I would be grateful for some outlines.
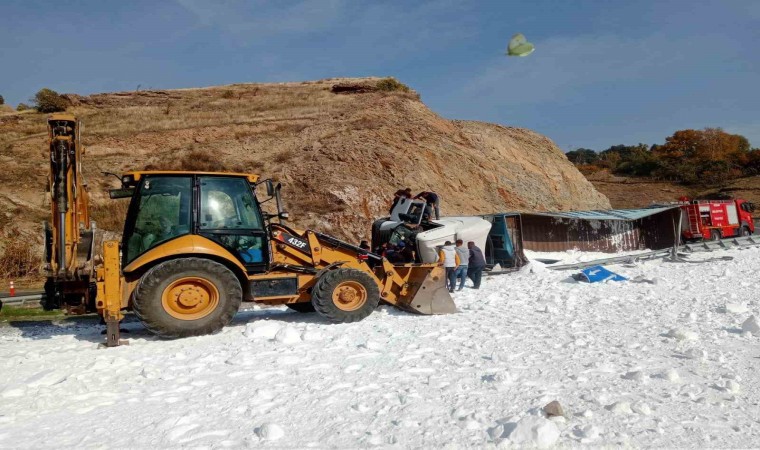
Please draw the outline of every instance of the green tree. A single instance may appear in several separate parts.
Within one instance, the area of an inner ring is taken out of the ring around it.
[[[35,97],[31,100],[35,103],[35,107],[39,112],[50,113],[64,111],[69,105],[69,101],[53,90],[47,88],[43,88],[35,94]]]
[[[0,105],[4,105],[4,99],[2,95],[0,95]]]
[[[589,149],[583,148],[579,148],[568,152],[565,154],[569,161],[576,165],[582,165],[593,164],[599,161],[599,155],[596,151]]]
[[[24,103],[19,103],[16,108],[17,111],[23,111],[31,109],[32,108],[28,105]]]
[[[713,184],[723,182],[741,176],[743,167],[748,161],[750,149],[749,141],[743,136],[727,133],[719,128],[706,128],[702,130],[689,129],[676,131],[672,136],[666,138],[665,144],[654,148],[653,152],[661,162],[661,166],[657,172],[661,177],[680,182]]]

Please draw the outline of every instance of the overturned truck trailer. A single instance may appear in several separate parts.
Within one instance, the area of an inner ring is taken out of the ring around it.
[[[647,208],[611,210],[522,213],[522,234],[524,249],[542,252],[558,252],[570,250],[591,251],[610,253],[645,249],[656,250],[672,247],[678,242],[681,214],[677,206],[660,206]]]

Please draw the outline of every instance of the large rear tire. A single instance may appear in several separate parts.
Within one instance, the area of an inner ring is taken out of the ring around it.
[[[181,258],[164,262],[150,269],[141,279],[135,291],[133,306],[135,314],[149,331],[163,338],[178,338],[210,334],[220,330],[229,323],[239,308],[242,301],[242,289],[239,281],[232,271],[220,263],[201,258]]]
[[[336,269],[325,274],[318,280],[312,292],[312,303],[316,311],[331,322],[338,323],[347,323],[359,321],[371,314],[377,307],[380,300],[379,289],[373,278],[364,272],[353,269]]]

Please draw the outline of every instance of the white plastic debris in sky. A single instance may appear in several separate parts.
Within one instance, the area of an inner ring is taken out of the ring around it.
[[[528,42],[523,34],[519,33],[513,36],[509,42],[507,51],[507,55],[512,56],[524,57],[532,53],[535,49],[532,43]]]

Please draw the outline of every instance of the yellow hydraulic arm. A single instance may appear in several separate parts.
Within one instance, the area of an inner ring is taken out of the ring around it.
[[[49,149],[49,176],[48,185],[50,194],[51,210],[50,221],[45,223],[45,239],[47,280],[45,285],[46,297],[44,305],[47,309],[65,308],[81,312],[92,309],[95,295],[93,269],[94,225],[90,218],[87,186],[82,173],[82,158],[85,152],[80,140],[81,124],[72,114],[53,114],[48,119]]]

